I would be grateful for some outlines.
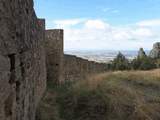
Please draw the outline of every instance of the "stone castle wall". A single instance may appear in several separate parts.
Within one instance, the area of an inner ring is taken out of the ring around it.
[[[66,82],[69,81],[73,81],[82,80],[89,76],[90,75],[96,74],[100,73],[105,72],[109,69],[107,69],[107,65],[102,63],[97,63],[93,61],[89,61],[72,55],[64,55],[64,77]]]
[[[55,84],[59,84],[65,81],[73,81],[80,80],[91,74],[93,74],[105,71],[106,69],[105,65],[93,62],[79,58],[75,56],[68,55],[64,55],[63,50],[63,30],[45,30],[45,19],[38,19],[33,8],[33,0],[1,0],[0,3],[0,67],[0,120],[35,120],[35,115],[38,104],[45,91],[46,87],[46,79],[51,82]]]
[[[44,32],[44,20],[38,20],[35,14],[33,7],[33,0],[1,0],[0,3],[0,62],[0,120],[35,120],[35,115],[36,107],[45,89],[46,85],[46,73],[45,60],[44,45],[43,47],[45,33]]]
[[[37,76],[34,76],[36,80],[36,86],[35,91],[36,89],[35,94],[36,92],[35,96],[37,101],[35,102],[38,103],[39,103],[39,102],[45,91],[46,87],[47,75],[46,62],[46,58],[45,43],[45,20],[43,19],[38,19],[38,25],[40,26],[39,28],[41,29],[37,30],[38,37],[37,35],[38,39],[36,40],[39,40],[39,45],[37,49],[34,54],[36,55],[36,62],[37,60],[36,64],[37,63],[36,67],[37,67],[35,71],[36,71],[37,74],[34,74]],[[39,104],[37,104],[35,104],[37,105]]]
[[[63,30],[59,29],[54,29],[52,30],[46,30],[46,45],[47,63],[47,79],[49,82],[50,83],[57,84],[68,81],[75,81],[79,80],[84,79],[89,75],[101,73],[108,70],[106,64],[97,63],[95,62],[86,60],[75,56],[69,55],[64,55],[63,50]]]
[[[54,29],[52,30],[46,30],[46,48],[47,64],[47,79],[54,84],[59,84],[64,81],[63,74],[63,30],[58,29]]]

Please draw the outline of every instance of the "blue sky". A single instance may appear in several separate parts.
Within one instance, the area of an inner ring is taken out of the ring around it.
[[[64,46],[66,50],[74,49],[78,50],[79,49],[112,49],[116,50],[127,49],[134,50],[140,47],[144,47],[146,49],[151,49],[153,43],[160,40],[160,35],[157,33],[160,33],[160,0],[34,0],[35,9],[38,17],[46,18],[46,28],[63,28],[65,31],[65,36],[64,38],[65,42]],[[118,45],[117,48],[113,46]]]

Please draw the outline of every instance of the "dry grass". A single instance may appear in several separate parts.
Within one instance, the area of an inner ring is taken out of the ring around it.
[[[108,81],[117,82],[117,80],[119,80],[123,82],[127,81],[127,80],[135,82],[133,81],[142,81],[146,82],[146,84],[150,82],[152,85],[152,83],[155,84],[160,82],[160,69],[154,69],[156,70],[144,71],[123,71],[109,72],[89,77],[88,78],[87,80],[81,81],[75,84],[74,87],[78,87],[79,86],[84,85],[90,88],[94,88],[98,86],[98,85],[103,83],[100,83],[105,81],[108,82]],[[116,81],[112,80],[115,79],[116,79]],[[124,81],[121,80],[123,79]]]
[[[63,102],[62,109],[65,120],[82,120],[80,119],[87,120],[160,120],[160,70],[153,70],[151,71],[126,71],[122,72],[120,71],[116,72],[112,72],[96,75],[91,77],[86,80],[76,83],[70,91],[63,97],[59,100],[62,100],[61,105]],[[81,114],[71,116],[75,111],[79,112]],[[102,109],[103,113],[102,115],[101,110],[96,110],[97,107]],[[71,112],[72,114],[67,114],[67,111]],[[67,99],[67,102],[64,100]]]
[[[97,75],[90,77],[86,80],[77,82],[69,87],[61,87],[61,89],[57,91],[53,92],[54,89],[49,89],[43,101],[42,106],[42,112],[46,119],[41,119],[44,120],[102,120],[160,120],[160,69],[156,70],[148,71],[124,71],[110,72]],[[55,92],[57,96],[55,99]],[[58,105],[58,110],[57,108]]]

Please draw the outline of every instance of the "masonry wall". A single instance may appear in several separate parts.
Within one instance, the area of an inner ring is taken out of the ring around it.
[[[46,85],[46,77],[45,60],[44,45],[43,47],[44,37],[44,22],[38,20],[35,14],[33,7],[33,0],[1,0],[0,3],[0,62],[0,120],[35,120],[35,115],[36,107],[45,89]]]
[[[64,77],[66,82],[69,81],[75,81],[82,80],[91,75],[97,74],[100,73],[106,72],[108,69],[107,65],[102,63],[97,63],[93,61],[89,61],[72,55],[64,55]]]
[[[37,37],[38,37],[37,39],[39,43],[37,50],[35,50],[35,53],[34,53],[36,57],[36,65],[37,63],[35,71],[38,74],[34,74],[37,76],[34,76],[36,81],[35,94],[36,92],[35,97],[37,101],[36,100],[37,105],[36,103],[37,106],[39,102],[45,91],[46,87],[47,75],[46,60],[45,42],[45,20],[43,19],[38,19],[39,30],[38,28],[37,33]]]
[[[75,81],[83,79],[85,79],[87,76],[104,72],[108,70],[107,65],[105,64],[98,63],[91,61],[86,60],[75,56],[69,55],[64,55],[63,50],[63,30],[59,29],[54,29],[50,30],[46,30],[46,41],[45,48],[46,46],[47,70],[47,79],[50,85],[51,84],[57,84],[68,81]]]
[[[53,83],[54,84],[59,84],[64,81],[63,74],[64,71],[62,70],[64,69],[63,62],[63,30],[59,29],[54,29],[52,30],[46,30],[46,47],[47,63],[47,79],[48,81]]]

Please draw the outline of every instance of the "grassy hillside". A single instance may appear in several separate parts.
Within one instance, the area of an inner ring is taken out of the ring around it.
[[[59,120],[57,119],[64,120],[160,120],[160,70],[154,70],[150,71],[144,71],[116,72],[112,72],[98,75],[91,77],[87,80],[81,81],[74,84],[69,87],[64,86],[60,89],[56,89],[56,90],[56,94],[54,99],[51,92],[53,89],[55,92],[55,88],[50,86],[47,94],[51,94],[44,97],[41,107],[44,111],[39,114],[46,114],[47,117],[51,116],[56,118],[46,118],[41,120]],[[54,110],[47,112],[48,108],[54,108]]]

